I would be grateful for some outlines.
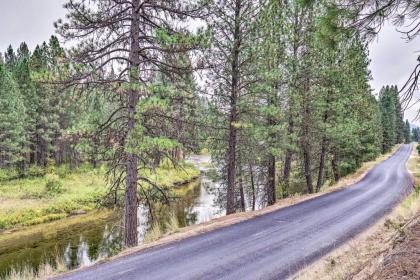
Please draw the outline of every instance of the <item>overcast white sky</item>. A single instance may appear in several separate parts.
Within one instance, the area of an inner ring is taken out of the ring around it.
[[[27,43],[31,49],[49,38],[54,32],[53,22],[60,18],[64,18],[65,10],[61,7],[66,0],[0,0],[0,53],[4,51],[10,43],[16,49],[22,40]],[[373,78],[371,86],[377,93],[384,84],[395,84],[402,86],[416,64],[416,59],[420,54],[415,52],[420,50],[420,36],[408,43],[403,40],[393,26],[389,25],[384,27],[376,40],[370,44],[371,69]],[[420,105],[405,112],[406,117],[411,121],[414,116],[416,111],[420,108]],[[420,122],[416,122],[419,126]]]

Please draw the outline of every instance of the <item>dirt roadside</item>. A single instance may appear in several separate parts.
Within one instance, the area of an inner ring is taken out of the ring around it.
[[[414,145],[413,151],[407,164],[407,168],[411,174],[414,182],[417,187],[414,192],[410,195],[388,215],[364,232],[358,235],[335,250],[314,263],[304,268],[299,272],[290,278],[294,280],[325,279],[347,279],[369,280],[390,279],[420,279],[420,165],[420,158]]]

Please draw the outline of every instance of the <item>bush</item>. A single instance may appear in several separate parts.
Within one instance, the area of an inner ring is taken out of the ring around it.
[[[30,177],[41,177],[45,175],[46,173],[45,169],[37,165],[33,165],[29,167],[27,171],[27,176]]]
[[[420,144],[419,145],[418,144],[416,148],[418,153],[420,156]]]
[[[80,164],[77,168],[77,172],[80,173],[87,173],[93,170],[93,166],[89,163],[84,163]]]
[[[48,158],[50,159],[47,159],[46,173],[56,173],[56,167],[55,160]]]
[[[6,181],[16,179],[19,177],[19,172],[17,170],[13,169],[0,169],[0,181]]]
[[[352,159],[344,161],[340,164],[340,172],[342,176],[345,176],[352,173],[353,172],[358,168],[360,167],[360,163],[359,165],[355,160],[350,160]]]
[[[67,164],[63,164],[57,167],[56,168],[56,172],[55,172],[60,178],[64,178],[71,173],[70,166]]]
[[[47,174],[46,177],[46,186],[45,184],[46,192],[49,193],[54,194],[61,193],[63,190],[63,184],[60,179],[58,175],[54,174]]]

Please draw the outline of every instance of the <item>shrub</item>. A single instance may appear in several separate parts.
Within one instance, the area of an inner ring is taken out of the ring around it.
[[[41,177],[45,175],[46,173],[45,169],[37,165],[33,165],[29,167],[27,171],[27,176],[32,177]]]
[[[19,177],[19,172],[17,170],[13,169],[0,169],[0,181],[6,181],[16,179]]]
[[[46,173],[56,173],[56,167],[55,160],[51,159],[47,159],[47,162]]]
[[[71,173],[70,166],[67,164],[63,164],[57,167],[56,168],[56,172],[55,172],[60,178],[64,178]]]
[[[87,173],[93,170],[93,168],[91,164],[89,163],[83,163],[78,166],[76,171],[79,173]]]
[[[60,193],[63,191],[63,184],[60,179],[58,175],[54,174],[47,174],[46,177],[46,182],[45,189],[46,187],[46,192],[49,193],[53,194]]]

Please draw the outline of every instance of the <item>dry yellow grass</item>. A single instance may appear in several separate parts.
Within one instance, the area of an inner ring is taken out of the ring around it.
[[[4,280],[44,280],[51,276],[51,275],[64,272],[68,270],[66,266],[62,260],[57,259],[53,265],[49,263],[45,263],[40,266],[36,272],[31,268],[26,266],[18,270],[17,269],[13,269],[8,276],[6,276]]]
[[[369,229],[326,256],[292,276],[291,279],[296,280],[301,280],[324,279],[328,280],[351,279],[370,279],[370,276],[382,260],[384,255],[392,246],[395,239],[401,231],[405,230],[407,224],[419,219],[418,214],[420,210],[420,195],[419,188],[409,196],[387,217],[381,220]],[[412,176],[416,186],[420,186],[420,158],[414,146],[413,151],[407,164],[408,169]]]

